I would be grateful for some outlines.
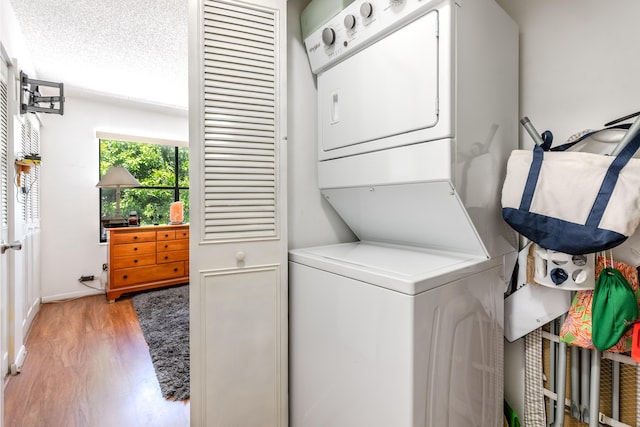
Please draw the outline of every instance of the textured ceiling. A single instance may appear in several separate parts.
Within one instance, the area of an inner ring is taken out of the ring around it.
[[[65,91],[76,89],[85,91],[102,93],[160,104],[186,108],[188,99],[187,46],[187,0],[10,0],[23,33],[39,79],[65,83]]]

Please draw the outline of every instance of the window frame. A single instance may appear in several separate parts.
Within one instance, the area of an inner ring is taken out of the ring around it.
[[[186,145],[178,141],[162,140],[147,138],[128,137],[118,134],[101,134],[97,133],[98,143],[98,181],[102,178],[100,174],[100,166],[102,162],[102,145],[103,141],[112,141],[130,144],[136,144],[140,143],[147,144],[152,144],[164,146],[173,147],[174,151],[174,155],[173,159],[175,167],[173,177],[173,186],[143,186],[132,188],[121,188],[121,196],[128,190],[171,190],[173,193],[173,202],[180,201],[180,197],[181,191],[190,191],[190,186],[180,186],[180,149],[184,148],[189,149],[188,145]],[[103,205],[102,201],[103,195],[103,190],[116,190],[99,188],[98,196],[99,214],[98,220],[99,224],[99,239],[100,243],[107,243],[106,231],[108,228],[103,227],[102,219],[103,215]],[[126,213],[122,212],[122,215],[126,217]],[[187,172],[187,181],[189,177]],[[187,162],[189,161],[187,155]]]

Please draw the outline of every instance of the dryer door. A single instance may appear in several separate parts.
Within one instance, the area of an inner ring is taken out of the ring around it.
[[[438,122],[439,73],[438,28],[438,11],[432,11],[331,68],[318,76],[318,109],[320,152],[320,159],[332,158],[347,154],[372,151],[426,140],[423,135],[415,141],[408,141],[403,136],[394,141],[379,142],[380,138],[387,138],[434,127]]]

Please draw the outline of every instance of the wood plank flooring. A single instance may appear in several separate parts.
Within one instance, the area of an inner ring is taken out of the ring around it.
[[[189,427],[189,402],[168,401],[162,397],[153,366],[130,298],[123,297],[110,305],[104,296],[92,296],[65,302],[43,304],[34,321],[26,342],[27,354],[21,373],[9,379],[5,387],[4,427],[109,427],[113,426],[158,427]]]

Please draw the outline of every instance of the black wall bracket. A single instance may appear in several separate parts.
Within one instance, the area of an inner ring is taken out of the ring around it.
[[[56,83],[47,81],[28,78],[27,74],[21,71],[20,76],[21,87],[20,94],[20,113],[23,114],[30,112],[38,112],[64,115],[64,90],[63,83]],[[58,90],[59,95],[55,96],[42,96],[39,91],[40,86],[50,87]],[[40,103],[48,104],[48,106],[41,106]]]

